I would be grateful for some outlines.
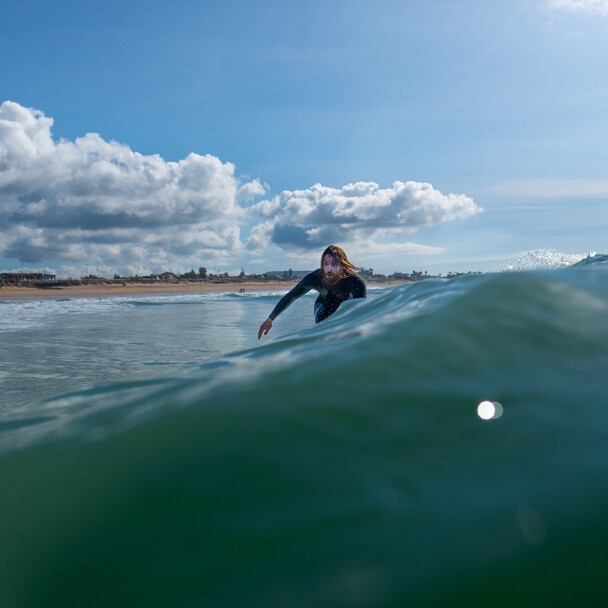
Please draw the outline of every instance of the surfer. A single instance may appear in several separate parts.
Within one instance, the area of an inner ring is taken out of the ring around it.
[[[365,298],[367,294],[365,282],[354,272],[357,268],[348,259],[345,252],[339,246],[329,245],[322,254],[320,268],[308,274],[289,292],[281,298],[269,316],[261,325],[258,334],[258,339],[269,332],[276,317],[298,298],[313,289],[319,293],[314,306],[315,320],[316,324],[334,313],[343,301],[359,298]]]

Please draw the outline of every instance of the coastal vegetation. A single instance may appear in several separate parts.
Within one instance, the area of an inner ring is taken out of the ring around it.
[[[18,278],[17,275],[0,279],[0,286],[21,286],[34,287],[42,289],[59,289],[72,286],[105,285],[118,285],[125,286],[131,284],[146,285],[195,283],[208,284],[257,283],[283,282],[287,284],[298,282],[308,271],[295,271],[291,269],[280,271],[270,271],[260,274],[246,274],[243,268],[237,275],[231,275],[227,272],[221,273],[211,273],[204,267],[199,267],[198,271],[192,270],[179,274],[168,272],[147,275],[123,277],[118,273],[113,274],[113,279],[90,274],[79,279],[69,278],[65,279],[47,278]],[[367,282],[375,284],[391,284],[397,282],[413,282],[433,278],[453,278],[462,274],[473,274],[469,273],[455,273],[451,272],[444,276],[440,275],[431,275],[427,272],[413,270],[411,273],[397,272],[387,275],[374,273],[372,268],[363,268],[358,272]]]

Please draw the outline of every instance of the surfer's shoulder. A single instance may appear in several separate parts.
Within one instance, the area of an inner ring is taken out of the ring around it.
[[[366,297],[367,293],[366,285],[362,278],[358,275],[353,272],[347,275],[342,281],[344,281],[344,286],[355,298],[362,297]]]
[[[359,275],[352,271],[350,271],[340,280],[344,281],[350,284],[366,284],[363,280]]]

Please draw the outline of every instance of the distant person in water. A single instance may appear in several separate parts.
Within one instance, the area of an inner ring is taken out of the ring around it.
[[[367,293],[365,282],[354,272],[357,268],[348,259],[344,251],[338,246],[330,245],[324,251],[321,257],[321,264],[320,268],[306,275],[291,291],[281,298],[269,316],[261,325],[258,334],[258,339],[269,332],[276,317],[297,299],[313,289],[320,293],[314,304],[315,321],[318,323],[335,312],[343,301],[358,298],[366,298]]]

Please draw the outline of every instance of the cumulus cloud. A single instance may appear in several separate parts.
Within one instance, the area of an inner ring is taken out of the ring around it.
[[[263,221],[252,234],[248,242],[248,247],[254,250],[271,243],[282,248],[293,248],[301,250],[317,249],[330,242],[368,243],[372,240],[386,241],[444,222],[469,217],[482,211],[469,196],[451,194],[445,195],[426,183],[396,181],[391,188],[382,189],[375,182],[361,182],[346,185],[339,189],[327,187],[318,184],[306,190],[285,191],[269,200],[263,200],[252,206],[251,211]],[[408,243],[409,249],[415,245]]]
[[[608,0],[549,0],[549,4],[552,8],[563,9],[573,12],[586,12],[604,15],[608,15]]]
[[[406,242],[403,236],[443,222],[470,217],[482,211],[469,196],[444,194],[425,183],[396,181],[389,189],[372,182],[359,182],[336,189],[317,184],[306,190],[287,191],[256,203],[270,189],[258,179],[238,179],[234,165],[210,155],[191,154],[177,162],[167,162],[158,155],[141,155],[126,145],[89,133],[73,141],[52,139],[53,119],[41,112],[6,100],[0,107],[0,255],[29,265],[55,263],[73,276],[86,265],[128,274],[183,268],[232,266],[241,255],[269,258],[268,254],[314,256],[329,243],[347,244],[354,252],[385,252],[420,255],[437,253],[443,249]],[[248,233],[243,244],[241,229],[245,226]]]
[[[193,153],[178,162],[168,162],[157,155],[142,155],[119,143],[105,140],[92,132],[74,141],[54,141],[51,132],[53,120],[37,110],[25,108],[15,102],[5,101],[0,107],[0,254],[30,263],[53,259],[74,262],[100,258],[119,267],[165,266],[173,260],[201,259],[202,264],[209,256],[230,258],[242,248],[239,226],[243,212],[239,202],[265,193],[265,187],[257,180],[241,184],[236,177],[234,166],[210,155],[203,156]]]

